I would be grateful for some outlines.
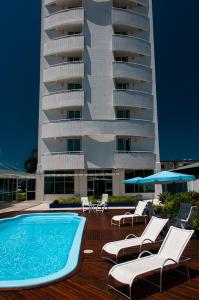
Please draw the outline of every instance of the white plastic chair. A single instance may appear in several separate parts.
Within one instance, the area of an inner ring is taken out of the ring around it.
[[[131,234],[127,235],[125,239],[117,241],[110,242],[105,244],[102,249],[102,258],[104,258],[110,260],[115,263],[116,262],[117,263],[119,253],[123,250],[123,255],[125,249],[135,247],[139,247],[139,253],[141,250],[142,246],[147,244],[154,243],[162,230],[164,226],[165,226],[169,219],[163,219],[156,217],[153,216],[148,224],[140,237],[135,236],[137,235]],[[115,260],[112,259],[106,256],[105,257],[105,253],[115,257]]]
[[[182,229],[171,226],[157,254],[153,254],[148,251],[144,251],[139,255],[137,259],[127,262],[119,264],[111,268],[108,275],[108,287],[116,291],[131,300],[132,294],[132,286],[135,279],[140,278],[160,288],[160,291],[162,291],[162,277],[164,268],[168,266],[177,266],[181,263],[187,262],[190,258],[185,257],[181,257],[182,254],[192,235],[194,231],[190,230]],[[129,296],[123,293],[113,286],[112,286],[110,282],[113,277],[115,280],[120,282],[129,286]],[[146,273],[154,271],[160,271],[160,284],[158,285],[151,281],[142,277]],[[186,267],[188,279],[190,279],[189,271],[188,267]],[[142,258],[142,254],[149,254],[151,255]]]
[[[106,194],[102,194],[102,198],[100,202],[99,200],[98,203],[94,205],[93,206],[93,210],[94,208],[95,212],[99,212],[99,211],[103,213],[106,208],[107,210],[108,206],[107,204],[108,200],[108,196],[110,195]]]
[[[88,197],[81,197],[81,201],[83,214],[87,209],[89,212],[90,214],[91,208],[91,204],[88,199]]]
[[[123,221],[123,224],[125,220],[130,220],[132,221],[132,225],[133,227],[134,219],[138,219],[136,218],[139,217],[143,216],[146,224],[146,218],[147,216],[144,212],[147,206],[147,201],[139,201],[135,209],[135,212],[133,214],[129,212],[124,213],[126,214],[121,215],[117,215],[112,217],[111,221],[111,225],[121,225],[121,221]]]
[[[197,206],[191,206],[188,212],[187,216],[187,218],[185,214],[184,218],[180,216],[180,213],[179,216],[176,221],[175,226],[186,229],[190,228],[188,229],[192,228],[193,219],[196,217],[197,211],[198,210]]]

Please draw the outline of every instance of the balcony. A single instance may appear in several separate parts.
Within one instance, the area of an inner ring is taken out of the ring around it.
[[[71,120],[57,120],[54,122],[52,121],[48,123],[44,123],[42,126],[42,138],[45,139],[49,138],[66,137],[81,136],[104,135],[110,135],[115,136],[116,134],[122,136],[154,137],[154,125],[152,121],[144,120],[128,119],[130,120],[104,120],[100,121],[94,120],[96,121],[78,120],[77,121]]]
[[[113,35],[112,46],[113,51],[119,51],[129,53],[136,53],[147,56],[150,56],[151,52],[151,50],[150,43],[145,40],[131,36],[119,35]]]
[[[143,109],[153,109],[153,97],[151,94],[144,92],[133,90],[114,90],[113,95],[113,105],[116,107],[127,107]]]
[[[46,110],[57,109],[67,107],[83,107],[84,105],[84,91],[82,90],[68,90],[64,91],[61,91],[52,93],[48,95],[45,95],[42,100],[42,110]]]
[[[48,40],[44,45],[44,56],[54,55],[59,54],[76,51],[83,51],[84,49],[84,36],[80,34],[76,35],[69,35],[52,40]]]
[[[49,67],[48,68],[44,70],[43,77],[43,81],[47,83],[48,82],[52,82],[70,79],[77,78],[83,78],[84,76],[84,63],[82,62],[69,62],[58,65]]]
[[[141,29],[145,31],[149,31],[150,26],[149,19],[148,17],[142,14],[136,12],[132,10],[129,10],[117,8],[112,8],[112,24],[115,25],[120,25],[124,26],[128,28],[134,28]]]
[[[151,82],[152,80],[152,72],[151,68],[148,67],[140,64],[124,62],[113,62],[113,78],[122,78],[138,80],[147,82]]]
[[[45,170],[53,170],[76,169],[84,169],[85,167],[85,163],[84,152],[77,152],[71,153],[73,152],[66,152],[60,153],[56,152],[58,153],[49,153],[41,156],[41,163],[44,171]]]
[[[133,151],[131,152],[115,152],[114,155],[114,168],[129,169],[154,169],[155,167],[155,162],[156,158],[154,153],[145,151]]]
[[[84,9],[82,8],[74,8],[70,9],[62,10],[56,13],[50,15],[44,19],[44,30],[50,30],[65,26],[67,25],[82,24],[84,23]]]

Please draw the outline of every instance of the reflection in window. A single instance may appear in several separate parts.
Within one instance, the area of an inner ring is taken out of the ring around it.
[[[61,172],[57,173],[59,172],[54,171],[52,175],[52,176],[45,176],[45,184],[44,193],[47,194],[74,194],[74,177],[69,175],[73,174],[72,170],[68,175],[69,176],[64,176],[64,174],[61,175]],[[56,174],[60,174],[60,176],[56,176],[58,175]],[[53,176],[53,174],[57,175],[55,176]]]
[[[125,187],[125,193],[153,193],[154,191],[154,184],[126,184]],[[153,174],[153,170],[125,170],[125,179],[128,179],[136,177],[145,177]]]
[[[130,138],[118,138],[117,141],[117,151],[120,152],[120,151],[122,152],[126,152],[131,151],[131,142]]]

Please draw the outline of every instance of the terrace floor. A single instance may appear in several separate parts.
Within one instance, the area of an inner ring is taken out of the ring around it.
[[[80,261],[78,268],[72,276],[50,285],[31,289],[10,291],[0,291],[0,300],[54,300],[58,299],[69,300],[77,300],[81,299],[90,300],[116,299],[119,300],[124,298],[113,292],[108,291],[106,287],[108,270],[112,267],[112,264],[106,261],[102,261],[100,257],[101,249],[104,244],[109,241],[124,238],[127,234],[132,233],[139,234],[143,231],[144,227],[143,223],[136,224],[133,228],[129,225],[122,226],[121,228],[110,225],[110,220],[112,215],[124,212],[124,210],[109,210],[103,214],[99,213],[95,214],[86,212],[87,222],[85,230]],[[190,300],[199,299],[199,240],[192,239],[184,254],[192,258],[189,263],[191,278],[189,282],[186,277],[173,270],[165,271],[163,279],[164,292],[160,293],[157,288],[140,280],[139,279],[133,287],[133,299],[169,300],[173,299],[186,300]],[[19,212],[9,212],[5,214],[0,214],[0,217],[10,216],[18,214]],[[94,250],[93,254],[84,254],[83,249],[90,249]],[[149,277],[154,280],[158,280],[158,274]],[[136,255],[136,250],[133,253],[129,258]]]

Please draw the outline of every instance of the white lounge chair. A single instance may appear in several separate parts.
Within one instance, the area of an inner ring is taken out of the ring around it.
[[[94,205],[93,205],[92,209],[93,208],[95,212],[99,212],[99,211],[103,213],[106,208],[107,210],[108,206],[107,204],[108,200],[108,196],[110,195],[106,194],[102,194],[102,198],[100,202],[99,200],[98,203]]]
[[[81,197],[81,202],[83,214],[87,209],[89,212],[90,213],[92,207],[90,201],[89,203],[88,197]]]
[[[168,266],[177,266],[181,263],[187,262],[190,258],[185,257],[181,257],[182,254],[194,231],[182,229],[171,226],[157,254],[153,254],[148,251],[144,251],[139,255],[138,259],[116,265],[109,270],[108,279],[108,287],[116,291],[131,300],[132,293],[131,292],[133,283],[136,279],[140,278],[160,288],[160,291],[162,291],[162,277],[164,268]],[[113,277],[115,280],[120,282],[129,286],[129,296],[123,293],[116,288],[112,286],[110,282]],[[154,271],[160,271],[160,284],[158,285],[151,281],[142,277],[145,274]],[[186,266],[188,278],[190,279],[188,266],[187,268]],[[142,254],[149,254],[151,255],[142,258]]]
[[[122,220],[124,224],[125,219],[126,220],[131,220],[132,222],[132,227],[135,218],[143,216],[144,217],[145,223],[146,225],[146,218],[147,216],[144,212],[147,206],[147,201],[139,201],[135,209],[135,212],[133,214],[129,212],[124,213],[126,214],[121,215],[117,215],[112,217],[111,221],[111,225],[118,225],[120,226]]]
[[[121,251],[133,247],[140,247],[139,251],[141,251],[142,246],[146,244],[152,243],[156,243],[155,242],[161,231],[168,221],[170,219],[164,219],[158,218],[153,216],[140,237],[135,236],[137,235],[131,234],[127,235],[125,239],[117,241],[110,242],[105,244],[102,249],[102,253],[103,255],[102,257],[117,263],[118,256],[120,252]],[[103,253],[106,253],[116,258],[116,261],[106,256],[104,256],[105,254]]]

